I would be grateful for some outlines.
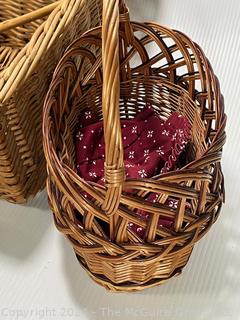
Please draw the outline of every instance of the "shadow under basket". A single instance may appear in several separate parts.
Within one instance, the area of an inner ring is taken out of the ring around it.
[[[218,82],[208,61],[199,46],[182,33],[153,23],[137,23],[129,21],[128,11],[123,1],[105,0],[103,4],[103,26],[88,31],[71,45],[57,66],[45,101],[43,121],[43,132],[44,148],[48,169],[47,185],[49,200],[57,228],[70,240],[79,261],[96,282],[113,291],[129,291],[140,290],[162,283],[179,274],[188,261],[195,243],[202,238],[218,218],[224,197],[224,185],[220,162],[225,138],[226,117],[224,113],[224,106]],[[134,179],[126,178],[124,171],[123,149],[120,120],[133,119],[146,105],[151,105],[163,121],[176,111],[186,117],[191,125],[191,137],[179,169],[150,178]],[[105,182],[103,186],[83,179],[77,174],[76,165],[75,134],[79,119],[87,108],[91,110],[99,120],[103,120],[105,145]],[[144,240],[129,227],[129,223],[133,223],[146,229]],[[171,218],[174,222],[173,227],[169,228],[157,225],[159,217]],[[144,220],[137,214],[137,210],[143,210],[149,213],[150,219]],[[158,201],[154,203],[147,200],[150,193],[158,194]],[[170,198],[176,199],[178,204],[175,208],[170,208],[167,204]],[[84,191],[91,196],[87,198],[83,196]]]

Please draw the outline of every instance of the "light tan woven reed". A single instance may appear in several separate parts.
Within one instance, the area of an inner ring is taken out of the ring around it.
[[[103,17],[103,27],[90,30],[71,45],[57,67],[45,102],[43,124],[44,149],[48,167],[48,193],[57,228],[66,235],[71,242],[79,261],[94,280],[110,290],[125,291],[139,290],[159,284],[180,273],[190,257],[194,244],[204,236],[218,217],[224,198],[224,185],[220,161],[225,138],[225,127],[226,119],[223,101],[218,81],[213,72],[210,64],[199,46],[182,33],[153,23],[129,23],[128,12],[123,2],[120,3],[120,20],[118,0],[104,0]],[[192,126],[192,136],[187,148],[184,165],[181,169],[147,179],[127,179],[124,174],[123,153],[120,119],[131,119],[147,104],[151,104],[164,120],[176,110],[189,119]],[[86,108],[90,108],[99,118],[104,120],[105,156],[105,187],[84,180],[78,176],[75,165],[75,146],[74,142],[75,130],[79,118]],[[175,221],[173,230],[158,226],[159,216],[171,218]],[[146,229],[146,236],[144,241],[128,227],[130,223],[134,223]],[[158,203],[147,202],[146,196],[153,192],[159,194]],[[177,209],[171,208],[166,204],[170,196],[179,200]],[[148,222],[137,215],[136,209],[145,210],[151,217]],[[83,191],[88,193],[92,198],[84,198]],[[187,202],[191,206],[190,213],[186,208]],[[103,46],[102,55],[98,51]],[[87,67],[82,69],[83,61]],[[132,190],[130,195],[126,190]]]
[[[101,0],[65,0],[61,1],[47,0],[0,0],[0,197],[7,199],[8,201],[22,203],[35,194],[44,187],[46,177],[45,162],[42,147],[41,124],[43,102],[56,64],[69,44],[84,31],[99,24],[101,20]]]

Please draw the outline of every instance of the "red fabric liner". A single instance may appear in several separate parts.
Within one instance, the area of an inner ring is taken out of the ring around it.
[[[121,120],[122,134],[124,153],[124,158],[126,177],[129,178],[147,179],[159,174],[175,169],[178,158],[184,149],[190,137],[191,131],[191,127],[189,121],[177,112],[172,113],[166,121],[162,120],[158,114],[150,105],[136,115],[134,119],[130,120]],[[79,125],[76,136],[76,164],[78,173],[84,180],[104,184],[104,175],[105,147],[103,131],[103,121],[97,121],[94,113],[90,110],[86,110],[83,117],[79,120]],[[160,217],[157,225],[169,228],[173,228],[173,221],[166,217]],[[143,239],[146,231],[142,228],[130,222],[129,227]],[[169,198],[166,204],[171,208],[176,209],[178,203],[177,199]],[[150,219],[149,214],[145,211],[139,210],[135,212],[143,219]],[[147,198],[148,201],[153,202],[157,200],[158,195],[151,193]],[[85,198],[89,195],[84,194]]]

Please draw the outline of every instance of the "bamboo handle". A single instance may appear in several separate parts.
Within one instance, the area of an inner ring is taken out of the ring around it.
[[[104,136],[105,140],[105,176],[106,196],[102,208],[108,215],[112,216],[117,211],[119,204],[122,191],[122,186],[125,180],[124,165],[123,148],[121,130],[119,107],[120,89],[120,72],[119,49],[119,1],[113,0],[103,0],[102,42],[103,75],[102,107],[103,111]]]
[[[0,23],[0,33],[8,30],[15,27],[23,25],[27,23],[43,17],[49,14],[59,5],[61,1],[57,1],[55,2],[42,8],[38,9],[33,12],[28,13],[19,17],[9,20],[3,21],[5,22]]]

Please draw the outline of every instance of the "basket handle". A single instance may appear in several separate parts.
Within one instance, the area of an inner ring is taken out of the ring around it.
[[[123,21],[126,28],[130,26],[129,20],[127,22],[126,15],[128,14],[128,10],[123,0],[103,0],[102,42],[102,53],[103,75],[102,105],[105,147],[105,168],[104,166],[105,178],[106,194],[105,199],[102,205],[102,209],[110,216],[113,216],[119,206],[123,184],[125,180],[124,157],[121,128],[119,108],[120,90],[120,72],[119,49],[119,37],[120,15],[126,17],[120,20]],[[129,42],[132,39],[130,35]],[[131,35],[131,31],[127,33]]]
[[[19,17],[17,17],[13,19],[7,20],[1,23],[0,24],[0,33],[8,30],[15,27],[21,26],[25,24],[34,20],[39,19],[45,16],[50,14],[60,3],[60,1],[56,1],[56,2],[42,8],[38,9],[33,12],[28,13]]]

